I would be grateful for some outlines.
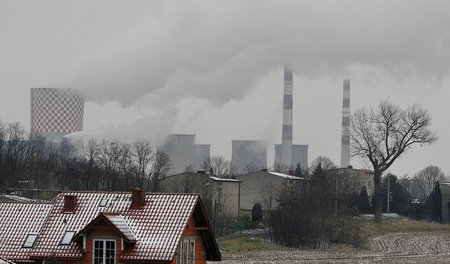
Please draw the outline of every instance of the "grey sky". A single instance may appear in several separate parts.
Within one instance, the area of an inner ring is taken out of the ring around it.
[[[450,144],[450,127],[447,116],[450,109],[447,102],[450,97],[450,2],[446,1],[243,1],[0,1],[0,119],[6,122],[17,120],[29,127],[29,87],[65,87],[78,89],[86,95],[85,130],[92,135],[104,135],[128,140],[136,137],[149,136],[156,142],[162,133],[196,133],[198,143],[212,143],[212,153],[230,157],[232,139],[263,139],[273,143],[281,142],[282,88],[282,68],[288,62],[294,70],[294,143],[310,144],[310,161],[318,155],[326,155],[338,164],[340,152],[340,126],[342,91],[342,79],[351,78],[351,109],[375,106],[381,100],[388,99],[403,106],[418,102],[429,109],[441,140],[434,146],[416,149],[398,162],[391,171],[398,174],[413,173],[430,164],[438,165],[450,174],[447,155]],[[365,166],[352,159],[356,167]]]

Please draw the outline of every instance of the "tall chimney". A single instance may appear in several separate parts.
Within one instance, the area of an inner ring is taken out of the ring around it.
[[[285,67],[284,72],[284,86],[283,109],[283,115],[282,138],[281,163],[291,167],[292,163],[292,127],[293,111],[292,113],[293,105],[293,73],[289,68]]]
[[[136,188],[136,189],[132,191],[131,204],[131,208],[133,209],[137,209],[143,207],[145,204],[145,191],[138,188]]]
[[[73,212],[75,210],[77,203],[77,196],[73,195],[65,195],[64,198],[64,206],[63,211],[66,212]]]
[[[342,126],[341,149],[341,168],[347,168],[350,164],[350,138],[349,134],[350,124],[350,80],[346,78],[343,82],[343,99],[342,122]]]

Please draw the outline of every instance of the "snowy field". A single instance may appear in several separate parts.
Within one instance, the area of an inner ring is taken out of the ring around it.
[[[223,253],[223,262],[210,262],[213,263],[230,264],[241,263],[394,263],[398,264],[409,263],[450,263],[450,232],[435,231],[427,232],[406,232],[392,233],[380,236],[373,237],[369,242],[368,249],[356,249],[344,247],[327,250],[280,250],[256,251],[241,253]]]

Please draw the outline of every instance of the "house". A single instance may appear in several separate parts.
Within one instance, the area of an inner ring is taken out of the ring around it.
[[[220,205],[222,215],[227,218],[239,218],[239,205],[240,185],[242,181],[237,179],[221,178],[206,174],[203,170],[196,173],[186,172],[165,177],[161,182],[161,187],[165,192],[184,193],[199,193],[202,197],[202,201],[208,204],[205,206],[214,210]]]
[[[242,180],[240,191],[240,206],[241,210],[251,210],[256,203],[262,204],[261,205],[264,210],[269,210],[275,207],[277,204],[276,200],[282,186],[287,184],[291,184],[295,182],[300,183],[306,180],[305,178],[269,171],[264,169],[264,170],[236,176],[236,179]]]
[[[62,192],[57,196],[48,213],[43,211],[41,215],[46,215],[45,220],[36,225],[31,217],[17,228],[22,235],[14,237],[11,233],[11,238],[17,242],[16,248],[22,252],[20,256],[24,260],[40,262],[54,259],[66,263],[98,264],[131,263],[193,263],[197,264],[221,260],[221,256],[201,200],[197,194],[163,194],[157,193],[147,194],[142,190],[135,190],[131,193],[125,192]],[[2,249],[8,244],[0,240],[0,255],[9,260],[18,260],[15,256],[11,257]],[[0,210],[0,216],[13,215],[12,210]]]

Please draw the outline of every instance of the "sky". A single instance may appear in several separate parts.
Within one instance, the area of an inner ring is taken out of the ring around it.
[[[273,143],[281,143],[281,131],[284,65],[290,65],[294,73],[294,144],[309,144],[309,163],[319,155],[326,156],[336,163],[340,164],[340,146],[343,79],[351,79],[351,109],[376,107],[381,100],[388,100],[404,108],[415,103],[425,107],[432,117],[432,129],[437,131],[440,140],[432,146],[416,147],[407,153],[391,167],[390,172],[400,176],[412,176],[427,165],[437,165],[449,174],[450,125],[447,116],[450,111],[450,1],[389,0],[371,1],[354,0],[342,1],[271,1],[259,0],[237,1],[150,1],[66,1],[62,0],[44,1],[0,0],[0,119],[3,123],[19,121],[28,129],[30,121],[30,87],[73,88],[85,95],[84,133],[90,137],[115,138],[125,141],[146,137],[156,145],[166,133],[196,134],[196,143],[211,144],[211,154],[231,158],[231,140],[248,139],[268,141],[269,164],[273,159]],[[357,168],[371,168],[367,162],[353,157],[351,163]]]

